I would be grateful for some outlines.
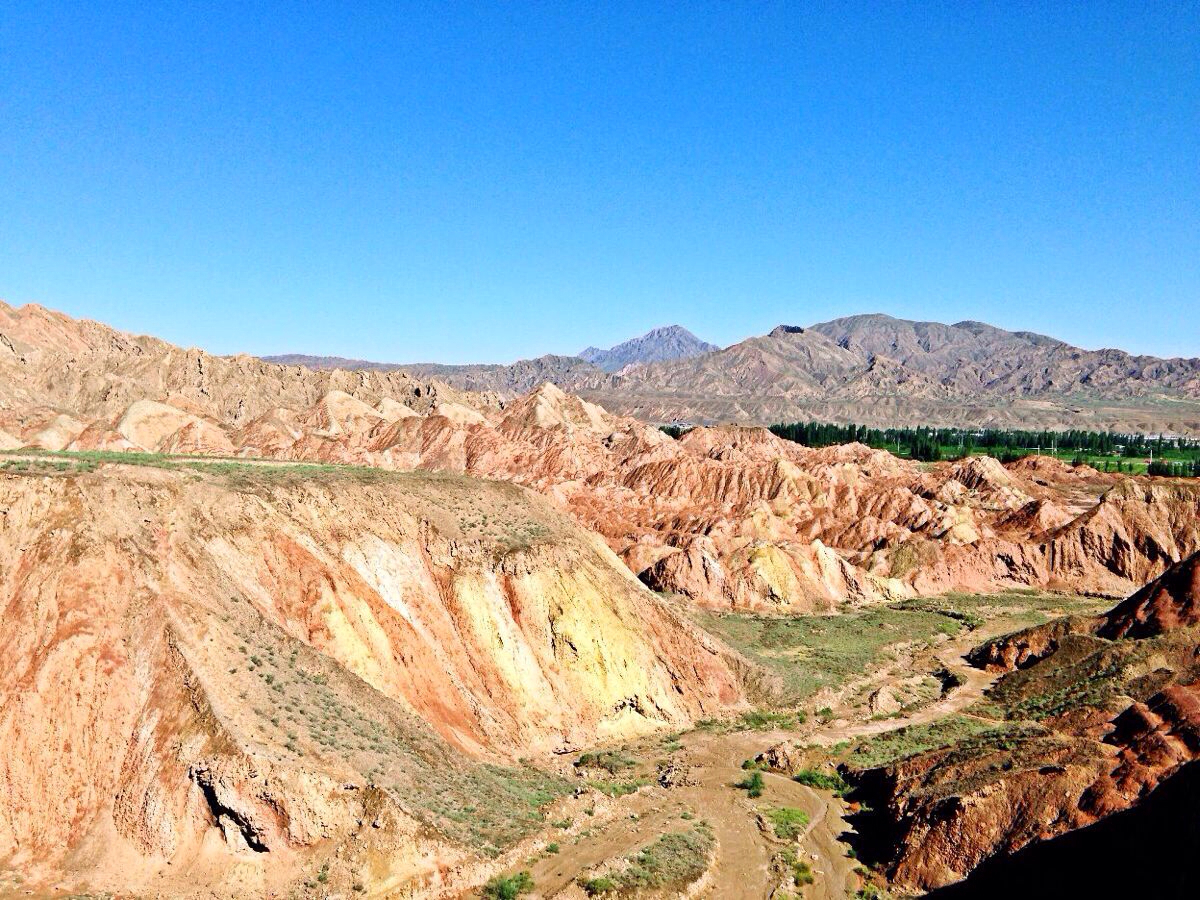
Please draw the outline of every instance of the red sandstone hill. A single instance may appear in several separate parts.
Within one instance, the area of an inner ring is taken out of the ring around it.
[[[1099,633],[1104,637],[1113,638],[1129,637],[1134,638],[1148,637],[1171,629],[1200,623],[1200,554],[1193,554],[1170,568],[1162,575],[1131,596],[1108,614],[1106,623]]]
[[[1200,652],[1198,556],[1193,553],[1103,616],[1054,622],[994,641],[974,653],[974,662],[1007,671],[990,693],[988,715],[1002,714],[993,730],[879,769],[852,773],[864,799],[877,810],[862,826],[865,838],[897,887],[920,891],[959,881],[990,857],[1010,855],[1038,842],[1048,842],[1039,857],[1044,865],[1053,865],[1054,838],[1136,806],[1200,757]]]

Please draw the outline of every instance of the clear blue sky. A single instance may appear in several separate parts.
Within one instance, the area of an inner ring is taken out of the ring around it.
[[[612,342],[675,321],[722,345],[786,322],[802,324],[868,310],[951,322],[969,318],[1049,333],[1083,345],[1200,356],[1200,3],[689,3],[387,4],[43,3],[0,1],[0,299],[42,304],[217,352],[315,352],[386,360],[497,361]]]

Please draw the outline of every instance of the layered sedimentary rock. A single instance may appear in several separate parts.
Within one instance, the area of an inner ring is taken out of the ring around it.
[[[259,895],[292,879],[312,851],[373,846],[388,863],[360,875],[370,884],[435,891],[461,869],[483,862],[487,841],[500,842],[530,814],[519,775],[475,760],[503,761],[689,723],[740,705],[732,657],[637,582],[603,544],[522,487],[446,474],[311,473],[270,466],[170,470],[105,464],[94,471],[0,475],[0,741],[0,858],[34,878],[83,867],[93,886],[188,892],[189,873],[213,891]]]

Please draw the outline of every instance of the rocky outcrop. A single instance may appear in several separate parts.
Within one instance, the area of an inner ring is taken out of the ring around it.
[[[88,420],[120,418],[135,402],[146,400],[165,403],[191,414],[211,419],[223,429],[237,428],[275,407],[308,410],[333,391],[342,391],[373,406],[387,397],[422,412],[441,401],[461,402],[467,396],[451,387],[398,372],[326,370],[271,364],[249,356],[218,357],[196,349],[182,349],[152,337],[128,335],[96,322],[77,320],[33,304],[16,308],[0,303],[0,360],[0,407],[8,409],[67,409]],[[495,408],[499,404],[494,395],[471,396],[468,402]]]

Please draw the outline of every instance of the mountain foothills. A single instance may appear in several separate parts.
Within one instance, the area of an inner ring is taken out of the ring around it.
[[[1198,758],[1200,482],[1107,474],[1040,456],[1005,464],[984,456],[924,465],[854,444],[813,450],[745,425],[700,426],[675,439],[643,420],[696,417],[683,408],[706,397],[713,418],[763,419],[767,412],[857,401],[884,418],[918,408],[1017,416],[1157,416],[1183,430],[1200,402],[1197,362],[1080,351],[1036,335],[858,317],[710,350],[679,329],[593,357],[533,360],[524,368],[325,368],[190,351],[33,306],[0,308],[0,649],[0,892],[119,891],[123,896],[498,897],[753,897],[929,890],[966,878],[980,865],[1137,807]],[[548,382],[576,367],[600,405]]]
[[[463,390],[492,391],[510,399],[547,381],[616,412],[653,422],[770,424],[806,420],[853,422],[879,427],[941,426],[1110,429],[1125,432],[1200,434],[1200,359],[1161,359],[1110,349],[1089,351],[1031,332],[1011,332],[970,320],[953,325],[907,321],[876,314],[849,317],[807,327],[781,325],[768,334],[718,350],[678,327],[660,329],[604,352],[589,348],[576,357],[546,356],[509,365],[382,365],[322,357],[286,356],[272,360],[321,368],[402,369],[420,377],[434,377]]]

